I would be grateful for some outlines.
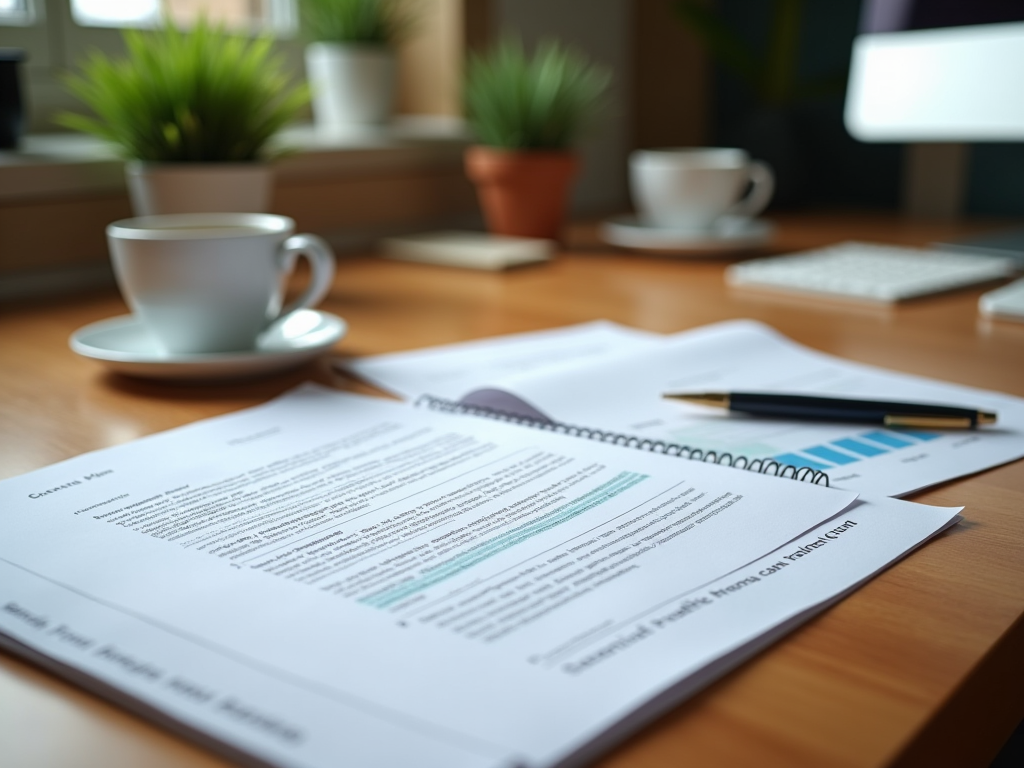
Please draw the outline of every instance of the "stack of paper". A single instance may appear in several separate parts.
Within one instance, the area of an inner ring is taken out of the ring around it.
[[[270,403],[77,458],[0,483],[0,643],[219,748],[281,766],[565,766],[584,761],[843,595],[958,519],[958,509],[940,509],[883,497],[857,497],[855,481],[830,489],[459,414],[447,414],[306,385]],[[661,388],[656,359],[675,359],[675,375],[728,384],[737,378],[721,345],[771,342],[794,359],[784,364],[789,386],[880,386],[866,370],[834,372],[824,355],[798,370],[800,350],[760,328],[742,324],[663,341],[601,325],[549,335],[547,352],[559,347],[574,364],[542,363],[519,349],[515,390],[551,416],[663,434],[680,431],[660,402],[596,410],[594,400],[560,394],[554,380],[587,370],[606,392],[639,397],[626,377],[611,376],[608,367],[645,373],[644,387]],[[996,439],[987,449],[922,438],[902,455],[939,469],[948,449],[966,467],[1008,456],[1014,449]],[[499,383],[444,374],[444,351],[408,357],[453,388]],[[393,355],[376,377],[415,374]],[[894,471],[871,471],[863,482],[891,488]],[[466,348],[459,348],[454,368],[466,372]],[[506,362],[515,357],[516,339],[505,339]],[[586,353],[591,333],[607,346]],[[903,482],[908,487],[924,482],[924,473]]]

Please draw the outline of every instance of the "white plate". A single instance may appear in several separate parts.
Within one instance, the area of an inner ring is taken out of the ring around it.
[[[765,220],[734,217],[725,217],[711,229],[693,230],[660,227],[646,222],[635,215],[622,215],[610,219],[602,223],[600,231],[602,238],[609,243],[628,248],[678,254],[727,253],[765,246],[770,242],[774,231],[772,224]]]
[[[254,350],[222,353],[174,354],[162,350],[141,322],[131,315],[117,317],[93,323],[77,330],[70,338],[69,345],[76,354],[99,361],[112,370],[134,376],[165,379],[226,379],[258,376],[296,367],[317,356],[344,336],[347,326],[344,320],[329,313],[302,309],[277,322],[261,335]]]

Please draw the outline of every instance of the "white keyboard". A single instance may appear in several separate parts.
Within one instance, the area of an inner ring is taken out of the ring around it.
[[[1023,279],[984,294],[979,298],[979,311],[984,315],[997,318],[1015,320],[1019,322],[1024,322],[1024,279]]]
[[[808,293],[878,302],[892,302],[961,288],[1013,275],[1016,267],[1012,258],[985,256],[857,242],[845,242],[833,246],[795,254],[757,259],[730,266],[725,273],[729,285],[763,288],[791,292]]]

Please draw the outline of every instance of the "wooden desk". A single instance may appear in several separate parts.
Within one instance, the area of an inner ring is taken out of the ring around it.
[[[965,523],[925,547],[620,747],[599,763],[604,768],[676,765],[788,767],[985,766],[1024,713],[1024,463],[1019,462],[916,495],[921,502],[967,506]],[[348,318],[352,333],[338,345],[339,354],[362,355],[605,318],[655,331],[671,332],[738,316],[756,318],[809,346],[862,362],[1024,396],[1024,325],[981,322],[976,313],[977,290],[926,299],[888,310],[779,299],[727,290],[722,283],[722,260],[676,260],[613,252],[597,246],[583,229],[572,237],[575,249],[551,264],[497,275],[356,258],[342,261],[336,288],[324,308]],[[264,401],[305,379],[370,391],[332,372],[326,359],[284,376],[238,384],[178,386],[116,377],[69,352],[65,339],[78,326],[127,311],[113,292],[4,308],[0,313],[0,476],[11,476],[81,453]],[[13,768],[68,766],[213,768],[226,762],[19,660],[0,655],[0,762]],[[851,238],[922,244],[959,230],[908,223],[886,217],[816,216],[780,220],[779,251]]]

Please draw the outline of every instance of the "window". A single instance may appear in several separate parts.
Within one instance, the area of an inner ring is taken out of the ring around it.
[[[296,72],[300,71],[301,58],[298,41],[294,39],[299,24],[294,0],[0,0],[0,47],[23,48],[27,55],[22,71],[22,83],[29,109],[29,130],[35,132],[54,129],[54,115],[63,110],[80,106],[65,91],[61,83],[62,74],[84,58],[91,50],[100,49],[115,55],[123,49],[119,27],[154,27],[166,16],[186,27],[205,12],[211,20],[222,22],[231,29],[256,33],[267,31],[284,40],[280,44]]]
[[[58,129],[53,116],[64,110],[81,108],[61,84],[61,77],[96,48],[115,56],[124,49],[119,26],[147,27],[166,13],[178,21],[196,19],[200,8],[237,29],[272,31],[291,71],[302,77],[302,45],[297,36],[298,25],[297,0],[0,0],[0,46],[24,49],[28,58],[22,65],[22,83],[26,91],[29,132],[40,133]],[[460,79],[464,51],[482,46],[490,36],[490,0],[411,0],[417,4],[415,32],[399,51],[399,111],[406,114],[455,116],[461,113]]]
[[[73,20],[79,25],[85,27],[139,27],[156,26],[165,15],[180,26],[187,26],[203,15],[232,29],[256,31],[268,30],[280,35],[289,35],[295,31],[295,16],[293,4],[290,0],[70,0]],[[20,0],[0,0],[14,3]]]
[[[0,24],[21,26],[25,26],[32,23],[34,16],[32,7],[28,0],[0,0]]]
[[[114,27],[131,26],[152,26],[159,20],[161,8],[157,0],[71,0],[72,17],[77,24],[84,26]]]

